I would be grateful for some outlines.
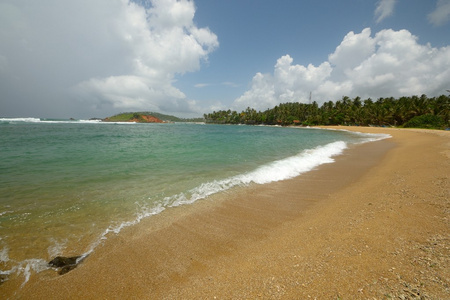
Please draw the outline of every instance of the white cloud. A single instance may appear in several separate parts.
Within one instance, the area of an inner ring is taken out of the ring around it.
[[[337,76],[346,76],[347,71],[348,72],[360,64],[360,62],[366,59],[374,52],[375,46],[375,41],[370,38],[371,32],[370,28],[365,28],[360,34],[356,34],[352,31],[347,34],[344,38],[340,45],[336,48],[335,52],[329,55],[329,61],[334,67],[333,73]]]
[[[375,12],[376,22],[378,23],[385,19],[386,18],[392,15],[394,11],[394,7],[397,0],[380,0],[377,4],[377,6]]]
[[[450,20],[450,0],[438,0],[436,5],[436,9],[428,15],[428,19],[432,24],[436,26],[440,26],[446,23]]]
[[[211,86],[211,84],[205,83],[197,83],[199,84],[195,84],[194,87],[199,88],[201,88]]]
[[[171,85],[175,75],[199,70],[201,60],[206,59],[208,54],[218,46],[217,37],[206,28],[198,28],[194,26],[193,21],[195,10],[193,2],[187,1],[163,0],[152,0],[153,6],[146,12],[141,6],[129,3],[118,17],[115,28],[123,42],[129,50],[130,58],[132,62],[131,74],[123,75],[101,79],[91,79],[80,84],[78,88],[88,95],[95,95],[102,100],[111,103],[114,107],[133,108],[145,108],[152,105],[158,110],[175,111],[181,107],[180,102],[186,95]],[[192,107],[187,104],[185,108]]]
[[[372,38],[370,29],[366,28],[359,35],[351,32],[346,35],[341,43],[325,62],[316,67],[312,65],[305,66],[293,64],[293,59],[288,55],[279,58],[275,64],[273,74],[265,74],[257,73],[252,80],[250,89],[234,101],[234,109],[241,110],[249,106],[259,110],[265,110],[281,103],[298,101],[306,103],[309,101],[309,93],[312,92],[312,99],[320,103],[331,100],[336,100],[344,96],[354,97],[359,96],[364,98],[395,97],[418,94],[426,94],[431,96],[444,94],[450,76],[450,47],[434,48],[429,45],[422,45],[418,43],[416,37],[406,30],[395,31],[390,29],[380,31]]]
[[[68,90],[76,100],[81,100],[87,111],[92,108],[127,109],[151,109],[175,112],[179,109],[196,110],[195,102],[187,100],[185,95],[172,85],[176,75],[199,70],[202,62],[207,61],[208,55],[218,47],[217,36],[207,28],[198,28],[194,23],[195,7],[193,1],[183,0],[157,0],[145,1],[146,7],[127,0],[66,1],[56,0],[30,1],[4,0],[0,5],[0,55],[1,59],[0,76],[0,90],[9,89],[16,99],[23,98],[23,102],[39,101],[39,95],[44,93],[47,98],[54,96],[53,106],[61,105],[61,98],[67,99]],[[37,97],[32,100],[21,91],[21,87]],[[41,90],[31,90],[37,87]]]

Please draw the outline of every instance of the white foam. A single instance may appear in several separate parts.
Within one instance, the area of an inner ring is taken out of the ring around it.
[[[359,143],[364,143],[377,141],[385,139],[392,138],[392,136],[388,134],[381,134],[367,133],[363,133],[357,132],[355,133],[361,135],[364,137],[362,141]]]
[[[93,252],[107,237],[110,233],[117,234],[127,227],[133,226],[141,222],[144,218],[161,213],[167,207],[173,207],[191,203],[217,193],[222,192],[237,186],[246,186],[250,184],[264,184],[277,181],[289,179],[300,175],[326,163],[331,163],[334,161],[333,157],[340,154],[347,148],[347,144],[343,141],[339,141],[312,149],[302,151],[294,156],[279,160],[262,166],[252,171],[220,180],[216,180],[204,183],[197,187],[187,192],[164,198],[160,203],[153,207],[149,207],[145,204],[141,204],[137,203],[137,210],[134,220],[112,224],[101,233],[98,239],[91,244],[87,251],[76,261],[79,262]],[[32,273],[38,273],[49,268],[47,262],[41,259],[29,259],[18,263],[10,270],[0,272],[7,274],[16,273],[25,277],[22,285],[27,283]],[[66,240],[57,241],[53,239],[53,245],[47,249],[51,257],[58,255],[65,249]],[[5,246],[0,252],[0,261],[9,261],[8,250]]]
[[[365,133],[356,131],[352,131],[345,129],[322,128],[314,128],[314,127],[310,129],[317,130],[323,130],[338,131],[342,131],[351,133],[363,137],[363,138],[358,144],[364,143],[377,141],[393,137],[389,134],[383,134],[369,133]]]
[[[49,240],[52,244],[52,245],[48,247],[47,251],[49,255],[49,257],[55,257],[61,255],[66,247],[66,245],[68,241],[68,239],[64,239],[59,241],[57,239],[51,238]]]
[[[131,221],[121,223],[117,225],[112,225],[106,229],[103,235],[104,236],[111,232],[118,233],[124,228],[138,224],[143,219],[152,215],[155,215],[160,213],[165,209],[161,204],[156,206],[156,207],[149,208],[145,205],[141,205],[137,204],[139,208],[135,219]]]
[[[253,171],[221,180],[204,183],[186,193],[181,193],[171,197],[165,197],[164,202],[169,206],[177,206],[186,204],[190,204],[198,200],[219,192],[224,191],[236,186],[248,185],[252,183],[261,184],[284,180],[296,177],[317,167],[322,164],[335,162],[333,157],[342,153],[347,148],[347,144],[342,141],[338,141],[326,145],[317,147],[313,149],[302,151],[297,155],[273,162],[262,166]]]
[[[9,213],[13,213],[13,211],[3,211],[5,212],[0,212],[0,216],[1,216],[5,215]]]
[[[18,275],[23,275],[25,278],[23,284],[22,282],[22,287],[28,282],[32,272],[38,273],[45,270],[50,269],[47,262],[45,260],[41,259],[29,259],[23,261],[11,270],[13,272],[17,272]]]
[[[27,118],[0,118],[0,122],[24,122],[33,123],[40,122],[42,121],[38,118],[35,118],[29,117]]]
[[[50,268],[45,260],[41,259],[28,259],[17,263],[9,270],[0,270],[0,274],[4,275],[17,274],[18,276],[22,275],[24,277],[24,281],[21,286],[23,287],[29,280],[29,279],[33,272],[38,273],[42,271],[50,269]],[[7,258],[6,262],[10,260]]]
[[[79,120],[75,121],[59,121],[57,122],[64,123],[73,123],[90,124],[119,124],[124,125],[139,124],[136,122],[104,122],[101,120]]]
[[[9,260],[9,253],[8,255],[9,249],[6,247],[4,247],[0,252],[0,262],[8,262]]]
[[[51,120],[36,118],[28,117],[30,118],[0,118],[0,122],[15,123],[33,123],[54,124],[123,124],[125,125],[136,124],[136,122],[104,122],[101,120],[96,119],[94,120]]]
[[[42,259],[29,259],[21,261],[17,263],[9,258],[9,248],[5,246],[0,252],[0,262],[6,263],[10,262],[14,262],[14,266],[9,270],[0,270],[0,275],[8,275],[16,273],[18,275],[24,275],[24,282],[22,283],[22,287],[28,282],[31,275],[33,271],[38,273],[44,270],[49,269],[49,267],[46,261]]]
[[[145,204],[136,203],[138,207],[135,219],[128,221],[110,225],[90,247],[77,261],[81,261],[95,250],[107,237],[111,233],[117,234],[127,227],[133,226],[141,222],[144,218],[161,213],[167,207],[173,207],[191,203],[217,193],[225,191],[236,186],[244,186],[253,183],[260,184],[289,179],[311,170],[320,165],[326,163],[330,163],[334,161],[332,157],[341,154],[347,147],[346,143],[342,141],[338,141],[309,150],[302,151],[298,155],[270,163],[250,172],[221,180],[217,180],[204,183],[197,187],[187,192],[164,198],[160,203],[153,207],[149,207]]]
[[[76,262],[80,262],[94,251],[96,247],[100,245],[102,241],[107,239],[107,236],[111,233],[117,234],[127,227],[133,226],[141,222],[144,218],[161,213],[166,208],[161,204],[154,207],[150,208],[145,205],[141,205],[137,203],[138,209],[136,214],[136,218],[133,220],[120,223],[112,224],[103,232],[97,240],[90,245],[89,249],[78,258]]]

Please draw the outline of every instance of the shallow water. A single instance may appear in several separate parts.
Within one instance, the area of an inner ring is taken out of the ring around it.
[[[235,126],[192,124],[160,124],[106,123],[83,121],[46,121],[30,119],[0,119],[0,274],[18,274],[26,279],[33,271],[38,272],[47,268],[46,262],[57,255],[87,255],[108,235],[118,233],[122,228],[136,224],[143,218],[159,213],[168,207],[187,204],[234,187],[252,184],[263,184],[297,176],[323,163],[331,163],[333,156],[342,153],[348,144],[364,142],[382,137],[338,131],[298,128],[288,128],[257,126]]]

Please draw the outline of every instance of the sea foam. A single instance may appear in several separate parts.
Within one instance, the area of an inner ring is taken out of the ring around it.
[[[6,275],[8,276],[15,273],[19,276],[21,275],[25,278],[21,286],[23,287],[28,281],[33,272],[38,273],[42,271],[50,268],[45,260],[41,259],[27,259],[19,262],[16,262],[14,266],[9,270],[0,270],[0,275]],[[8,248],[4,248],[0,253],[0,262],[6,263],[10,261],[8,254]]]
[[[37,118],[27,117],[23,118],[0,118],[0,122],[9,122],[7,123],[13,122],[11,123],[21,122],[34,123],[41,122],[41,119]]]
[[[7,123],[11,124],[18,123],[32,123],[55,124],[121,124],[125,125],[136,124],[136,122],[104,122],[100,120],[96,119],[90,120],[83,120],[85,119],[76,120],[70,119],[72,120],[61,120],[45,119],[29,117],[24,117],[26,118],[0,118],[0,123]]]
[[[251,184],[264,184],[293,178],[311,170],[323,164],[334,162],[333,157],[340,154],[347,148],[347,144],[342,141],[337,141],[326,145],[317,147],[313,149],[305,150],[294,156],[279,160],[273,162],[262,166],[252,171],[227,178],[204,183],[186,192],[164,198],[153,207],[136,203],[138,209],[135,220],[110,225],[101,235],[99,239],[91,245],[90,249],[82,255],[82,259],[87,256],[111,233],[117,234],[123,229],[140,223],[144,218],[161,213],[167,207],[174,207],[187,204],[191,204],[198,200],[206,198],[214,194],[225,191],[238,186],[247,186]]]
[[[190,204],[198,200],[220,192],[225,191],[236,186],[245,186],[253,183],[258,184],[264,184],[293,178],[311,170],[323,164],[335,162],[333,157],[342,153],[347,148],[347,144],[342,141],[337,141],[332,143],[312,149],[305,150],[294,156],[279,160],[273,162],[262,166],[252,171],[221,180],[217,180],[210,182],[204,183],[186,193],[182,193],[164,199],[164,204],[168,206],[177,206],[186,204]]]

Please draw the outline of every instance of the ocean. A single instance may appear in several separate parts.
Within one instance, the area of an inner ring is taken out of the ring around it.
[[[262,126],[217,125],[186,123],[145,124],[141,123],[111,123],[82,120],[50,120],[34,118],[0,118],[0,274],[5,281],[8,277],[23,278],[24,285],[33,274],[48,269],[48,261],[57,256],[87,256],[109,236],[117,234],[124,228],[138,224],[144,218],[149,218],[171,207],[185,205],[237,187],[267,183],[296,177],[325,163],[333,163],[333,157],[340,154],[352,144],[368,142],[388,137],[384,135],[359,134],[343,131],[308,128],[290,128]]]

